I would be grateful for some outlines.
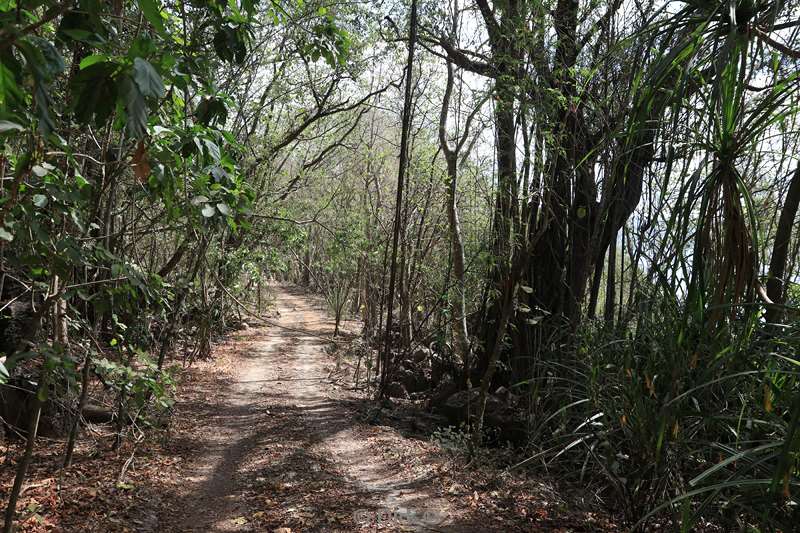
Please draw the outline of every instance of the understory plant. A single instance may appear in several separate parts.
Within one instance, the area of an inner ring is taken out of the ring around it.
[[[797,409],[800,398],[800,321],[773,328],[744,319],[711,333],[662,306],[655,313],[639,316],[636,327],[621,334],[602,323],[588,324],[581,334],[579,346],[557,363],[541,363],[537,369],[540,377],[534,401],[534,460],[567,471],[575,480],[600,479],[623,509],[630,525],[640,527],[666,520],[681,531],[692,531],[701,521],[710,519],[725,528],[741,530],[756,524],[769,530],[792,530],[799,486],[797,455],[800,450]]]

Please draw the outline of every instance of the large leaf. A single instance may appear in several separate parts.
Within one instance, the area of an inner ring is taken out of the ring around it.
[[[55,127],[49,111],[51,102],[49,91],[49,82],[64,69],[64,60],[50,41],[36,36],[30,36],[15,42],[16,46],[24,58],[34,81],[33,96],[35,104],[35,110],[38,120],[38,129],[44,136],[48,135]]]
[[[3,226],[0,226],[0,239],[10,242],[14,240],[14,235],[10,232],[9,232],[7,228]]]
[[[21,101],[23,97],[15,78],[13,71],[2,62],[0,62],[0,110],[13,103]]]
[[[217,144],[212,141],[208,139],[203,139],[202,142],[206,147],[206,151],[209,157],[211,157],[214,162],[219,162],[221,157],[220,149]]]
[[[46,195],[40,194],[37,194],[33,195],[33,202],[36,207],[43,208],[47,205],[48,201],[48,197]]]
[[[161,14],[161,8],[160,3],[156,0],[138,0],[139,7],[145,17],[159,33],[166,34],[166,29]]]
[[[80,70],[85,69],[97,63],[108,61],[108,57],[104,54],[93,54],[84,58],[80,61],[79,66]]]
[[[34,90],[35,109],[38,120],[38,130],[43,136],[47,136],[55,129],[55,125],[50,115],[49,109],[52,102],[47,86],[42,83],[37,83]]]
[[[137,84],[142,95],[146,97],[159,98],[163,98],[165,94],[165,89],[160,76],[149,62],[141,58],[137,57],[134,61],[134,68],[133,77]]]
[[[225,61],[238,63],[239,64],[243,63],[246,57],[247,50],[243,33],[240,29],[227,24],[220,27],[214,36],[213,43],[215,50],[220,58]]]
[[[72,109],[78,121],[82,123],[89,123],[94,119],[96,125],[101,126],[106,123],[114,109],[118,96],[118,87],[114,78],[118,67],[115,63],[107,61],[101,61],[87,65],[75,75],[72,85],[73,101]]]
[[[62,17],[56,33],[56,39],[61,42],[78,41],[94,47],[99,47],[106,43],[109,36],[109,26],[102,16],[107,8],[105,3],[94,0],[83,0],[76,3],[75,9],[67,11]]]
[[[212,97],[203,99],[196,109],[196,115],[198,122],[207,126],[213,122],[217,122],[224,123],[227,118],[227,109],[224,101],[219,98]]]
[[[119,86],[119,92],[123,99],[127,116],[126,129],[130,136],[137,139],[142,137],[146,133],[147,121],[147,109],[145,100],[137,85],[130,76],[124,76],[120,79]]]
[[[46,39],[35,36],[30,36],[24,40],[17,41],[17,46],[22,52],[28,62],[28,66],[33,73],[37,83],[43,83],[51,81],[60,73],[64,70],[65,64],[61,55],[52,43]]]

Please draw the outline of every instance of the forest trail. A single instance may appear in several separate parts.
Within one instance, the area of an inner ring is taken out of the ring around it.
[[[178,403],[179,416],[186,416],[198,424],[182,444],[186,450],[182,481],[175,489],[177,501],[165,501],[160,520],[161,526],[178,531],[376,531],[487,531],[486,527],[472,527],[460,520],[450,501],[434,492],[435,476],[424,462],[417,441],[405,439],[390,428],[375,426],[360,421],[353,394],[329,378],[335,365],[325,350],[333,325],[323,308],[293,287],[275,285],[278,316],[274,326],[252,330],[234,342],[230,378],[220,386],[202,382],[190,383],[190,400]],[[403,446],[404,464],[399,466],[393,448]],[[420,457],[412,457],[409,467],[408,449],[419,449]]]

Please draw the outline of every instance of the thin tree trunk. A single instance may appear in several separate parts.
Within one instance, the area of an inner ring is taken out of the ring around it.
[[[470,385],[470,349],[466,311],[465,255],[457,207],[458,159],[462,148],[469,137],[471,121],[486,100],[481,101],[467,118],[463,132],[455,147],[451,149],[446,137],[446,124],[450,99],[452,94],[454,79],[452,63],[447,62],[447,79],[439,123],[439,141],[446,159],[448,182],[447,209],[451,247],[452,270],[456,281],[454,294],[450,304],[453,325],[452,332],[455,355],[462,363],[464,372],[462,386],[467,390]],[[457,10],[454,10],[453,35],[457,34]]]
[[[495,341],[489,355],[487,368],[482,377],[480,391],[477,403],[476,419],[472,429],[470,444],[473,450],[481,444],[483,420],[489,390],[498,362],[507,328],[514,310],[514,304],[521,276],[529,267],[530,258],[542,239],[548,228],[550,219],[545,217],[536,233],[532,235],[525,248],[518,249],[510,266],[501,289],[501,304]]]
[[[11,533],[13,529],[13,522],[16,511],[16,505],[29,467],[32,459],[32,455],[38,430],[41,413],[44,403],[41,399],[47,397],[49,382],[46,361],[42,360],[42,372],[38,389],[34,399],[34,406],[28,428],[26,446],[23,457],[18,464],[14,482],[6,509],[3,533]],[[42,318],[51,311],[50,307],[61,297],[58,278],[54,275],[48,295],[33,319],[27,335],[31,341],[35,339],[41,326]],[[27,348],[27,341],[21,341],[14,352],[20,352]]]
[[[618,303],[618,316],[617,323],[620,324],[623,320],[625,285],[625,256],[626,252],[625,245],[625,231],[626,225],[623,223],[620,234],[620,248],[619,246],[620,254],[619,288]]]
[[[34,407],[29,424],[25,449],[24,454],[18,465],[13,486],[11,491],[6,509],[3,533],[12,533],[17,503],[27,472],[32,460],[32,455],[38,431],[39,423],[44,402],[40,399],[46,396],[48,385],[48,378],[46,368],[43,362],[42,370],[42,374],[39,387],[34,399]]]
[[[73,456],[74,448],[82,414],[87,402],[88,394],[89,371],[91,363],[91,352],[87,349],[83,365],[81,379],[81,389],[77,409],[71,426],[67,444],[65,450],[64,461],[63,465],[67,469],[71,464]]]
[[[448,177],[449,181],[448,188],[448,203],[447,208],[450,231],[452,263],[453,273],[456,281],[451,310],[454,324],[452,330],[454,349],[463,366],[463,385],[465,389],[469,387],[470,361],[470,350],[466,310],[465,254],[456,202],[457,182],[457,170],[455,154],[447,159]]]
[[[170,323],[165,328],[162,334],[161,344],[157,361],[157,368],[159,372],[163,369],[167,352],[175,332],[177,329],[180,316],[180,311],[186,296],[188,292],[188,288],[183,288],[179,293],[175,303],[174,309],[171,315]],[[203,260],[208,243],[204,240],[200,245],[194,265],[186,282],[187,284],[193,282],[197,275]],[[221,315],[224,316],[224,311]]]
[[[394,305],[394,296],[396,281],[397,257],[403,201],[403,194],[406,170],[408,162],[408,142],[412,109],[412,83],[414,55],[417,30],[416,26],[417,12],[417,5],[416,0],[412,0],[409,28],[408,56],[405,75],[405,85],[404,106],[403,110],[397,187],[392,246],[386,328],[384,333],[385,339],[381,369],[381,380],[379,392],[380,397],[384,396],[388,385],[391,371],[391,341]]]
[[[476,419],[472,431],[471,442],[473,449],[480,445],[482,438],[483,423],[488,395],[490,385],[497,367],[497,362],[502,349],[503,340],[509,322],[514,309],[514,301],[516,294],[518,283],[514,280],[509,278],[507,287],[504,293],[504,300],[500,310],[500,314],[498,322],[496,339],[489,357],[487,370],[482,376],[477,403]]]
[[[606,283],[606,288],[604,314],[605,321],[610,325],[614,323],[614,312],[616,296],[616,235],[609,244],[608,251],[608,263]]]
[[[600,260],[595,265],[588,305],[587,314],[588,318],[592,319],[596,318],[600,287],[601,285],[604,261]]]
[[[310,286],[310,280],[311,258],[311,249],[310,234],[309,239],[306,245],[304,261],[304,265],[301,265],[302,273],[301,280],[301,284],[306,287]]]

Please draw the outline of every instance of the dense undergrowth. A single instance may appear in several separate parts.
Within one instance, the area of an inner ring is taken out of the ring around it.
[[[676,527],[688,532],[708,519],[726,530],[746,530],[755,523],[765,530],[791,531],[796,519],[796,468],[798,377],[798,323],[756,329],[747,323],[710,334],[679,316],[666,314],[640,319],[633,330],[621,334],[602,323],[586,325],[577,349],[564,353],[558,360],[539,363],[531,387],[531,444],[536,453],[522,463],[543,464],[575,481],[599,480],[610,500],[618,502],[630,525],[645,526],[669,515]]]

